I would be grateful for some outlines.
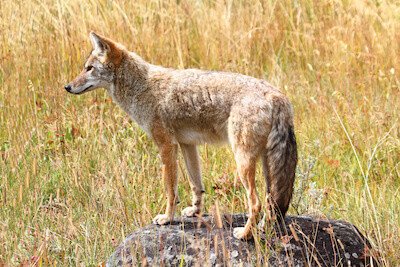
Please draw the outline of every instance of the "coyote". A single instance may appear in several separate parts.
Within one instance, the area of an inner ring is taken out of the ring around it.
[[[248,219],[245,227],[235,228],[233,234],[238,239],[252,239],[252,229],[257,222],[261,207],[261,203],[255,185],[255,175],[257,159],[261,157],[267,189],[266,201],[268,221],[274,216],[282,221],[287,211],[292,194],[297,160],[297,147],[293,124],[293,108],[287,97],[276,88],[263,80],[239,74],[193,69],[181,70],[152,65],[120,44],[91,31],[90,36],[93,49],[86,62],[83,71],[64,88],[71,94],[82,94],[98,88],[106,88],[113,99],[155,142],[161,155],[167,194],[167,205],[165,214],[159,214],[153,219],[153,223],[163,225],[173,221],[178,201],[177,190],[178,177],[177,164],[178,144],[181,149],[186,167],[193,196],[192,205],[182,210],[182,216],[191,216],[200,215],[202,211],[204,189],[197,146],[205,143],[218,145],[228,143],[232,148],[237,166],[237,173],[247,192],[249,211]]]

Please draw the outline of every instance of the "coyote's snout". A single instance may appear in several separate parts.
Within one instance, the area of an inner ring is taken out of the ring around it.
[[[261,157],[267,189],[266,201],[268,214],[276,214],[281,220],[287,211],[292,194],[297,160],[296,140],[293,127],[293,108],[288,99],[277,89],[265,81],[239,74],[192,69],[180,70],[161,67],[146,62],[136,54],[128,51],[120,44],[91,32],[90,37],[93,49],[85,64],[82,72],[64,88],[70,93],[81,94],[99,88],[106,88],[115,102],[153,138],[159,149],[164,167],[168,201],[165,214],[158,215],[154,218],[153,223],[166,224],[174,218],[177,202],[177,164],[178,144],[181,149],[186,166],[193,195],[193,205],[182,210],[182,215],[191,216],[201,213],[204,192],[197,146],[204,143],[215,144],[227,143],[231,146],[236,159],[238,175],[247,191],[249,207],[249,217],[245,227],[235,229],[233,234],[238,238],[251,239],[251,229],[256,223],[261,207],[255,184],[255,173],[257,160]]]

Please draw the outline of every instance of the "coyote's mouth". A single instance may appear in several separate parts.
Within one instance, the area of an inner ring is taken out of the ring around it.
[[[85,91],[94,86],[92,85],[91,85],[85,89],[83,90]]]
[[[92,87],[94,86],[92,85],[89,86],[80,92],[76,94],[82,94],[86,92],[86,91]]]

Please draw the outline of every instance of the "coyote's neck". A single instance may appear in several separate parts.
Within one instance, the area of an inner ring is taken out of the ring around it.
[[[125,104],[132,102],[132,98],[134,98],[142,93],[147,87],[147,80],[149,64],[135,54],[130,52],[125,52],[127,53],[123,53],[121,63],[116,69],[116,74],[114,82],[114,86],[110,88],[109,93],[118,104],[125,110]]]
[[[150,65],[134,53],[127,52],[123,54],[120,66],[116,70],[116,76],[113,84],[109,89],[109,93],[117,104],[135,121],[148,133],[150,134],[150,126],[148,125],[152,120],[148,118],[153,117],[155,104],[153,102],[155,98],[149,97],[151,93],[148,76]]]

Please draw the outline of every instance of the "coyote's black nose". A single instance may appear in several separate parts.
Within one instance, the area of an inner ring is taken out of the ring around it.
[[[71,86],[70,85],[66,85],[65,87],[66,91],[70,92],[71,90]]]

